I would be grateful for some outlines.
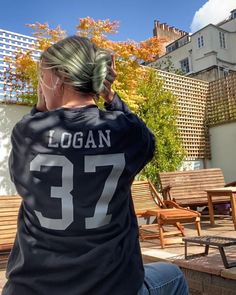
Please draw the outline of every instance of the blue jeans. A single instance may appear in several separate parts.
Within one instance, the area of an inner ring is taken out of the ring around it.
[[[165,263],[159,262],[161,263],[152,263],[144,265],[145,273],[144,283],[140,290],[139,289],[138,295],[188,295],[188,288],[187,283],[181,270],[176,265],[169,263]]]

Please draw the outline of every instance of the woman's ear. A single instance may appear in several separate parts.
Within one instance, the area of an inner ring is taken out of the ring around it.
[[[55,87],[60,86],[61,82],[61,80],[58,76],[55,83]]]
[[[57,78],[54,85],[55,89],[60,90],[58,91],[62,91],[63,90],[64,92],[64,84],[61,78],[57,77]]]
[[[62,98],[64,94],[64,84],[62,80],[63,79],[61,79],[58,77],[57,77],[54,84],[54,94],[56,95],[57,99],[58,100]]]

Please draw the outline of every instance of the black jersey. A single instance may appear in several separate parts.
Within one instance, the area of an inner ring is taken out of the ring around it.
[[[75,109],[62,108],[47,112],[38,112],[35,108],[19,122],[15,126],[12,133],[12,149],[9,161],[9,167],[12,180],[22,200],[18,218],[18,227],[15,242],[9,257],[6,273],[8,280],[3,290],[3,295],[111,295],[136,295],[143,282],[144,273],[138,237],[138,228],[133,206],[130,187],[135,176],[152,157],[154,150],[154,137],[142,121],[116,96],[104,111],[93,105]]]

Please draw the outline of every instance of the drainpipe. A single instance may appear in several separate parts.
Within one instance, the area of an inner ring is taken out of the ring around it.
[[[217,59],[217,63],[218,75],[218,79],[220,79],[220,67],[218,62],[218,58],[215,59]]]
[[[193,68],[192,55],[192,49],[190,49],[189,52],[189,62],[190,68],[190,72],[193,72]]]

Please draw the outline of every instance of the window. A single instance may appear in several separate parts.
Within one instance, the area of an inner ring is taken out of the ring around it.
[[[167,48],[166,46],[167,52],[168,53],[169,53],[173,51],[173,50],[172,46],[168,46]]]
[[[225,32],[224,34],[221,30],[219,33],[220,47],[222,48],[226,48],[225,36]]]
[[[199,36],[201,37],[198,37],[198,48],[200,48],[204,46],[204,40],[203,36]]]
[[[200,38],[199,36],[198,38],[198,48],[200,48],[201,47]]]
[[[189,62],[188,58],[186,58],[180,61],[181,70],[185,73],[188,73],[190,71],[189,66]]]
[[[201,35],[201,45],[203,48],[204,44],[203,35],[202,37]]]
[[[175,50],[179,47],[178,44],[178,42],[175,42],[171,44],[166,47],[167,54],[168,53],[169,53]]]
[[[231,19],[235,19],[236,17],[236,9],[235,9],[231,11]]]

